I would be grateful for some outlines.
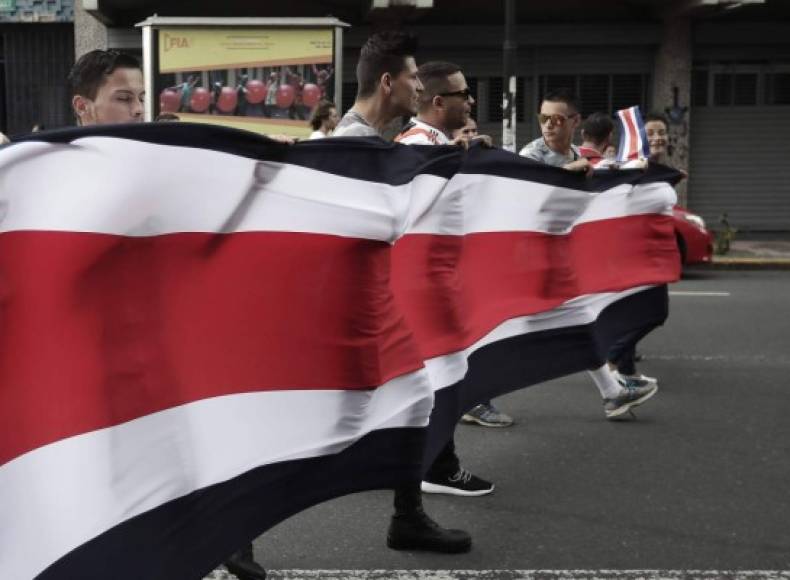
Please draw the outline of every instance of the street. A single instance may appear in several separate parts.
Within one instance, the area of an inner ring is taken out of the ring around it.
[[[790,272],[694,270],[672,287],[670,321],[640,343],[640,371],[659,378],[660,393],[636,411],[637,420],[617,423],[604,420],[599,394],[585,373],[525,389],[497,400],[498,407],[517,418],[517,425],[501,430],[460,424],[455,434],[463,466],[496,484],[495,493],[481,498],[425,496],[426,511],[443,525],[465,529],[474,535],[472,552],[456,556],[391,551],[384,543],[391,510],[392,492],[370,492],[337,499],[294,516],[260,537],[255,544],[255,556],[277,579],[279,570],[596,570],[607,569],[718,570],[790,570],[790,501],[786,490],[790,476]]]

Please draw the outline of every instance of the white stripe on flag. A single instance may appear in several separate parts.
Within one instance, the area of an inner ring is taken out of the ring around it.
[[[407,185],[396,186],[353,179],[297,166],[253,160],[211,150],[159,145],[122,139],[93,137],[79,140],[72,145],[25,142],[5,151],[8,169],[3,173],[0,206],[15,208],[0,223],[0,232],[23,230],[90,232],[130,236],[150,236],[181,232],[217,232],[274,231],[305,232],[386,241],[391,241],[405,232],[459,235],[477,232],[524,231],[565,234],[576,224],[648,213],[670,214],[676,199],[673,189],[666,184],[622,185],[599,194],[488,175],[458,174],[449,181],[426,173]],[[145,173],[147,188],[130,191],[122,177],[129,174],[126,159],[142,159],[144,167],[132,169]],[[85,171],[87,158],[92,170]]]
[[[0,468],[0,520],[6,523],[0,533],[0,578],[30,578],[76,547],[127,519],[204,487],[228,480],[257,466],[339,452],[370,431],[387,428],[426,426],[434,402],[429,393],[449,386],[462,379],[468,367],[467,357],[483,346],[515,336],[594,322],[606,306],[650,287],[639,287],[616,293],[602,293],[578,297],[549,312],[509,319],[466,350],[430,359],[423,370],[397,378],[372,391],[272,391],[223,396],[186,404],[112,427],[61,440],[25,454]],[[299,412],[298,429],[292,419],[294,410]],[[125,488],[116,488],[121,480]]]
[[[468,368],[467,358],[477,350],[489,344],[517,336],[543,331],[593,323],[606,307],[621,299],[655,287],[653,286],[640,286],[620,292],[594,294],[577,297],[552,310],[534,315],[513,318],[504,322],[472,345],[462,351],[429,359],[425,361],[433,388],[437,391],[452,385],[462,379]]]
[[[123,424],[58,441],[18,457],[0,468],[0,579],[32,578],[70,551],[121,522],[194,491],[233,478],[253,468],[289,460],[327,455],[340,452],[368,433],[385,428],[427,426],[434,400],[425,369],[397,378],[374,390],[276,391],[236,394],[198,401],[145,416]]]

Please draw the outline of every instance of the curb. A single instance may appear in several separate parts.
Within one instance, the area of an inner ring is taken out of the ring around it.
[[[768,270],[790,270],[790,258],[741,257],[714,256],[712,261],[702,267],[709,269],[717,269]]]

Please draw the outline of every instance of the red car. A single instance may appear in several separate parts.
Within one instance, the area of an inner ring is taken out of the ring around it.
[[[697,215],[680,206],[676,205],[673,209],[674,222],[677,241],[683,265],[702,263],[711,263],[713,252],[714,235],[706,227],[703,219]]]

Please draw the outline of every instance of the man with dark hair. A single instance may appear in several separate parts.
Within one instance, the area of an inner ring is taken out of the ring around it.
[[[576,171],[590,171],[590,165],[588,161],[581,156],[577,147],[572,144],[574,133],[580,122],[580,109],[577,98],[567,89],[559,89],[547,93],[542,100],[538,117],[542,136],[529,143],[520,151],[520,155],[550,165]]]
[[[583,171],[589,175],[592,171],[592,165],[572,142],[575,129],[579,124],[580,108],[577,100],[568,90],[557,90],[546,94],[542,100],[538,117],[543,135],[525,146],[519,154],[545,164],[574,171]],[[588,371],[603,400],[605,417],[609,420],[619,419],[633,408],[644,403],[657,393],[656,383],[638,384],[631,382],[622,383],[607,363],[598,368]]]
[[[143,121],[144,88],[142,71],[139,63],[134,57],[114,51],[94,50],[81,56],[71,70],[68,76],[72,95],[72,106],[79,125],[85,126],[93,125],[139,122]]]
[[[453,132],[464,127],[468,121],[474,99],[459,66],[449,62],[433,61],[421,65],[418,70],[418,76],[423,86],[423,90],[420,96],[418,113],[394,140],[409,145],[450,145],[469,142],[464,136],[451,140]],[[451,439],[427,471],[421,487],[424,492],[466,496],[479,496],[493,492],[494,485],[474,475],[462,467],[455,451],[455,442]]]
[[[138,122],[143,122],[144,87],[142,71],[138,62],[134,57],[113,51],[95,50],[84,55],[75,63],[68,76],[72,92],[72,105],[79,125],[84,126]],[[266,574],[264,568],[254,561],[251,542],[230,556],[224,564],[228,570],[241,580],[265,580]],[[178,116],[171,113],[164,113],[158,116],[156,121],[178,121]],[[280,141],[293,141],[290,139],[279,137]]]
[[[354,105],[344,116],[335,129],[333,136],[380,136],[396,118],[416,114],[419,94],[423,87],[417,75],[417,68],[414,57],[417,45],[414,36],[401,32],[383,32],[372,35],[362,47],[357,68],[358,92]]]
[[[418,76],[414,55],[416,44],[414,37],[402,32],[384,32],[375,34],[368,39],[362,49],[357,67],[358,93],[354,104],[337,125],[331,137],[356,137],[381,136],[398,117],[417,114],[419,94],[424,88]],[[421,483],[419,479],[395,490],[394,499],[395,513],[392,517],[387,536],[387,546],[397,550],[424,550],[449,553],[465,552],[471,548],[471,536],[464,531],[442,528],[425,513],[422,503]]]
[[[433,61],[421,65],[418,70],[418,77],[423,87],[419,97],[418,113],[394,140],[406,144],[454,144],[466,140],[462,137],[452,138],[453,132],[464,127],[468,121],[474,99],[459,66],[449,62]]]
[[[614,124],[610,116],[604,113],[597,112],[590,115],[582,124],[581,133],[583,142],[579,149],[580,154],[587,159],[594,166],[603,161],[605,149],[611,144],[614,130]]]

